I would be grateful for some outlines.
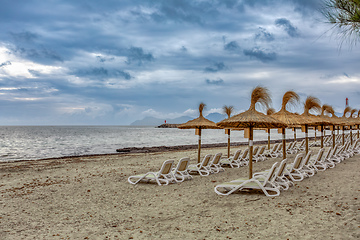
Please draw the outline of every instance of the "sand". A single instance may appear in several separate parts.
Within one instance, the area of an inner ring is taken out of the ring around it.
[[[248,168],[244,167],[232,169],[228,168],[223,172],[206,177],[194,176],[193,180],[166,186],[144,183],[131,186],[126,179],[131,175],[158,170],[165,159],[175,159],[176,164],[181,157],[189,156],[195,164],[196,150],[111,155],[43,160],[0,164],[0,239],[360,239],[360,155],[352,157],[337,165],[334,169],[330,169],[297,183],[287,191],[282,191],[280,196],[271,199],[260,192],[233,194],[229,196],[218,196],[214,191],[214,185],[248,175]],[[276,158],[254,164],[254,172],[270,168],[273,163],[282,159]],[[202,154],[226,153],[226,148],[203,149]],[[294,160],[295,155],[288,155],[288,159]],[[232,154],[238,149],[233,146]]]

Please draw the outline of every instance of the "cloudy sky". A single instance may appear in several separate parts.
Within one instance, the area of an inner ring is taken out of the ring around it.
[[[196,117],[198,104],[203,101],[207,106],[206,113],[219,112],[224,105],[233,105],[238,113],[249,108],[251,90],[258,85],[269,88],[272,98],[272,106],[279,111],[282,95],[289,90],[295,90],[301,97],[302,103],[291,110],[302,113],[302,104],[307,96],[311,95],[319,98],[322,104],[331,104],[337,112],[343,112],[346,96],[353,108],[360,109],[360,47],[351,45],[346,41],[340,46],[341,40],[319,12],[319,1],[315,0],[110,0],[106,1],[84,0],[3,0],[0,11],[0,125],[22,125],[105,124],[126,125],[148,116],[168,119],[186,115]]]

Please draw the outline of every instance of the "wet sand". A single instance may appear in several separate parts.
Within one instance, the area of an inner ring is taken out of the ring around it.
[[[190,157],[196,164],[197,149],[162,152],[135,153],[28,161],[0,164],[0,239],[360,239],[360,163],[360,154],[350,158],[332,168],[296,184],[287,191],[282,191],[280,197],[270,198],[259,192],[233,194],[229,196],[218,196],[213,189],[217,184],[238,178],[248,176],[248,168],[244,167],[232,169],[228,168],[223,172],[206,177],[196,176],[192,180],[166,186],[144,183],[132,185],[127,182],[128,176],[151,171],[158,171],[163,161],[173,158],[176,162],[183,157]],[[270,168],[273,163],[282,159],[276,158],[254,164],[254,172]],[[202,155],[221,152],[225,155],[226,147],[202,149]],[[232,147],[232,154],[238,149],[247,146]],[[287,155],[290,163],[296,155]],[[315,154],[318,148],[312,148]]]

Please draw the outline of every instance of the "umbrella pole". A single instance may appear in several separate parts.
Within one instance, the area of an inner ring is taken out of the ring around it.
[[[252,177],[252,169],[253,165],[252,167],[253,161],[252,163],[253,155],[253,128],[251,125],[249,128],[249,179],[253,178]]]
[[[270,129],[269,128],[267,129],[268,133],[268,148],[270,151]]]
[[[198,163],[200,163],[200,159],[201,147],[201,128],[199,129],[199,133],[198,148]]]
[[[228,158],[230,158],[230,129],[228,129]]]
[[[314,132],[315,136],[314,140],[316,143],[316,134],[317,130],[316,132],[316,127],[314,127]]]
[[[323,129],[324,131],[323,125],[321,125],[321,148],[323,148]]]
[[[305,125],[305,137],[306,151],[306,155],[308,152],[308,147],[309,149],[308,144],[308,127],[309,126]]]
[[[352,131],[352,126],[350,126],[350,138],[351,146],[353,144],[353,140]]]
[[[345,132],[344,134],[345,130],[345,128],[346,127],[342,126],[342,145],[346,144],[345,143]]]
[[[294,141],[296,141],[296,128],[292,129],[294,130]]]
[[[333,146],[332,146],[334,149],[335,145],[335,126],[333,126],[332,134],[333,136]]]
[[[285,132],[285,128],[282,128],[282,136],[283,150],[283,159],[286,159],[286,143]]]

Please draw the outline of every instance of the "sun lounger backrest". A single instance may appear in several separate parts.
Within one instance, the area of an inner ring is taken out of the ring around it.
[[[253,150],[253,155],[256,155],[258,151],[259,147],[260,146],[255,146]]]
[[[173,166],[174,160],[166,160],[163,164],[159,172],[161,174],[169,174]]]
[[[223,153],[217,153],[214,157],[212,161],[212,164],[218,164],[221,158],[222,154]]]
[[[298,154],[295,159],[293,163],[292,169],[293,167],[293,169],[297,169],[299,168],[301,163],[304,156],[304,154],[302,153],[300,154]]]
[[[249,150],[247,147],[243,152],[242,157],[240,158],[245,159],[246,159],[247,156],[249,152]]]
[[[287,144],[286,150],[290,150],[292,148],[293,142],[291,142]]]
[[[265,152],[266,146],[262,146],[259,151],[258,155],[261,155]]]
[[[328,151],[325,156],[325,159],[328,159],[330,156],[333,149],[331,148],[329,148]]]
[[[282,176],[285,169],[287,163],[287,159],[283,159],[285,160],[282,160],[279,166],[278,170],[276,174],[278,176]]]
[[[324,148],[321,148],[318,153],[317,156],[316,160],[315,161],[315,162],[319,162],[321,159],[324,153]]]
[[[213,156],[209,154],[205,156],[203,160],[201,165],[206,167],[207,166],[208,166],[211,159],[211,156]]]
[[[177,171],[185,171],[187,169],[189,162],[190,159],[188,158],[184,158],[180,159],[180,160],[177,167]]]
[[[269,152],[273,153],[277,150],[278,146],[280,143],[275,143],[271,149],[271,151]]]
[[[306,166],[309,162],[311,154],[311,152],[310,150],[303,160],[301,166]]]
[[[233,160],[235,160],[239,159],[239,157],[241,153],[241,149],[239,150],[237,150],[234,155]]]
[[[273,181],[271,180],[275,177],[275,173],[278,165],[278,162],[275,162],[272,166],[272,167],[269,172],[267,177],[264,182],[264,186],[266,183],[266,182],[271,181]]]

